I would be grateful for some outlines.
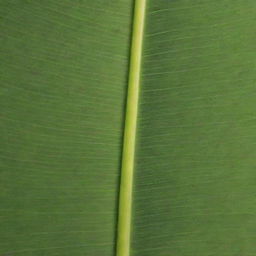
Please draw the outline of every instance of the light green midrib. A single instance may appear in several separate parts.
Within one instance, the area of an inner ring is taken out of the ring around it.
[[[143,33],[145,16],[146,0],[135,0],[134,5],[133,25],[131,45],[129,74],[127,98],[126,113],[124,131],[123,147],[121,171],[120,193],[119,198],[118,226],[117,235],[117,245],[116,256],[130,256],[131,225],[132,203],[132,191],[134,168],[135,149],[136,139],[136,131],[138,111],[139,91],[141,67]]]

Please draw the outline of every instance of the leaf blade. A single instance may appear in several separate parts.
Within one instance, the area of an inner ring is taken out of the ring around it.
[[[130,2],[74,1],[9,1],[1,0],[1,48],[1,111],[3,118],[1,122],[1,194],[1,210],[0,254],[31,255],[114,255],[115,246],[118,191],[123,125],[123,115],[126,87],[130,29],[132,7]]]

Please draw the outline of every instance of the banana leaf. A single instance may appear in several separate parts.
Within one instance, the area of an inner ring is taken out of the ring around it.
[[[256,2],[251,0],[45,0],[0,0],[0,109],[1,113],[0,196],[0,256],[194,256],[256,256],[256,148],[255,117],[256,101],[255,89],[256,75]],[[137,99],[131,92],[137,77]],[[125,173],[130,163],[130,174]]]

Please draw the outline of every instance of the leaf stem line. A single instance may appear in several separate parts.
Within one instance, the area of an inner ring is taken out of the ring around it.
[[[135,155],[136,131],[138,111],[139,91],[141,67],[142,47],[144,24],[145,18],[146,0],[135,0],[132,34],[130,58],[130,62],[128,84],[127,100],[125,121],[123,146],[121,170],[120,192],[119,199],[118,225],[117,234],[117,247],[116,256],[130,256],[131,225],[132,207],[132,190],[133,184],[134,162]]]

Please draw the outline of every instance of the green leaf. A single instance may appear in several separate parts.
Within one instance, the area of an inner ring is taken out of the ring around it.
[[[255,106],[256,57],[255,26],[256,2],[252,0],[93,0],[43,0],[0,0],[0,67],[1,151],[0,190],[0,256],[72,256],[247,256],[256,255],[255,239],[256,215],[255,179]]]
[[[256,43],[254,31],[256,27],[256,2],[249,0],[227,0],[205,1],[199,0],[155,1],[147,1],[146,21],[139,108],[134,186],[132,256],[223,256],[256,255],[255,236],[256,221],[255,170],[256,135],[255,130],[256,119],[255,117]]]
[[[34,256],[49,255],[75,256],[82,255],[98,256],[115,255],[117,210],[120,172],[120,161],[122,142],[124,113],[126,93],[133,3],[129,1],[74,1],[68,0],[20,1],[0,0],[1,24],[1,118],[1,175],[0,194],[1,210],[0,255]]]

